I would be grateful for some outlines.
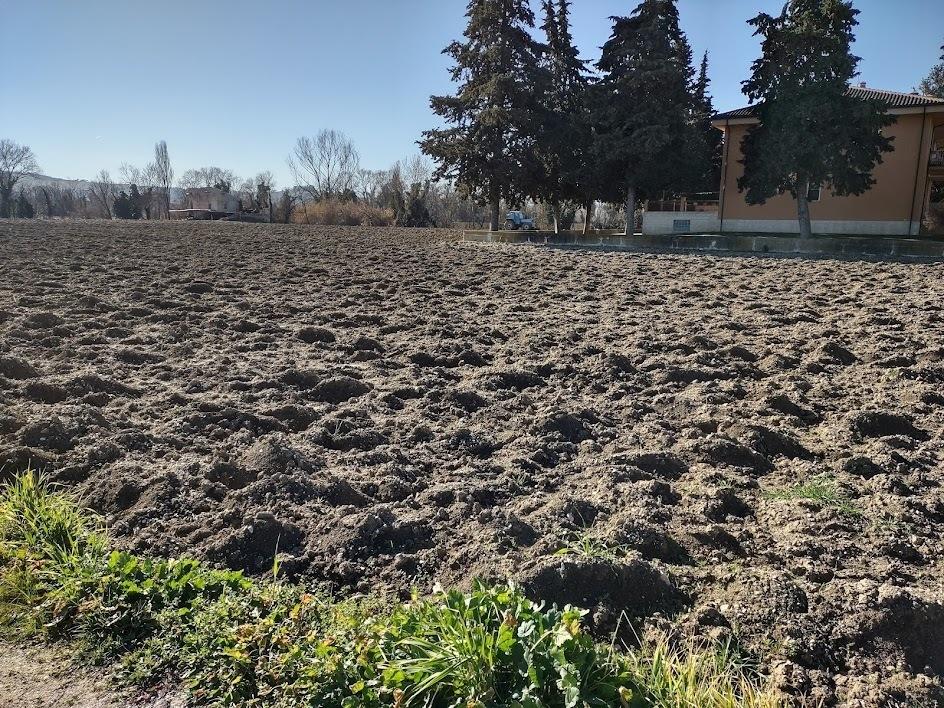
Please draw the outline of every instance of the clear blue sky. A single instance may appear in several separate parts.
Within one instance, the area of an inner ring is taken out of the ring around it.
[[[45,174],[70,178],[88,178],[104,167],[115,173],[122,162],[145,164],[157,139],[167,140],[176,173],[206,164],[229,168],[244,176],[270,168],[283,186],[290,180],[285,160],[296,138],[328,127],[343,130],[356,142],[365,167],[382,168],[414,152],[421,131],[437,123],[427,107],[429,94],[449,91],[448,62],[440,50],[463,31],[466,0],[284,0],[276,3],[239,0],[94,0],[0,0],[0,135],[32,146]],[[937,60],[944,37],[944,7],[939,0],[857,0],[861,20],[855,52],[863,58],[860,78],[873,87],[910,91]],[[784,0],[679,0],[682,24],[698,57],[708,49],[716,109],[725,110],[744,104],[739,87],[759,49],[745,21],[759,10],[778,12]],[[637,0],[573,0],[574,36],[585,59],[595,59],[610,30],[609,15],[631,13]]]

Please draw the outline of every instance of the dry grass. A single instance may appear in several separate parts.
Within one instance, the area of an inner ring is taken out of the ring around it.
[[[392,210],[380,208],[357,202],[347,202],[334,199],[330,199],[298,206],[292,213],[292,222],[299,224],[345,226],[392,226],[395,221],[395,216]]]

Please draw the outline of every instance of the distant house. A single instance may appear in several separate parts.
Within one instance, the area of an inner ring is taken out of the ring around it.
[[[915,236],[920,234],[922,222],[929,214],[932,190],[937,195],[944,186],[944,100],[935,97],[878,90],[859,85],[848,90],[852,96],[885,101],[896,122],[885,128],[885,134],[893,138],[893,152],[887,153],[873,171],[874,186],[862,195],[841,197],[831,194],[828,184],[811,186],[809,194],[813,233],[833,234]],[[713,117],[712,125],[724,133],[724,152],[717,212],[654,212],[644,217],[644,231],[648,233],[714,232],[753,233],[798,233],[796,201],[788,194],[775,196],[761,205],[749,205],[736,183],[743,174],[741,143],[748,129],[758,123],[756,104],[719,114]]]
[[[214,187],[201,187],[186,190],[178,208],[170,211],[171,219],[218,220],[216,219],[240,220],[243,208],[238,195],[230,192],[226,192]]]
[[[185,195],[185,208],[192,209],[206,210],[216,212],[237,213],[241,207],[237,195],[230,192],[226,192],[214,187],[197,188],[187,189]]]

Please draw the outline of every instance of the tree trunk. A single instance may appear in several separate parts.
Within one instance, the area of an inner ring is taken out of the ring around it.
[[[493,196],[490,203],[490,231],[498,231],[500,227],[499,219],[500,213],[500,198]]]
[[[583,228],[583,234],[588,236],[590,229],[590,225],[591,225],[594,202],[593,200],[587,200],[585,207],[585,216]]]
[[[809,178],[803,178],[799,181],[797,193],[797,202],[799,229],[801,238],[806,239],[811,237],[811,222],[808,198],[809,186]]]
[[[559,235],[560,231],[560,222],[561,208],[559,202],[554,202],[552,205],[553,225],[554,233]]]
[[[635,218],[636,196],[636,190],[634,186],[630,186],[627,190],[625,209],[625,235],[632,236],[635,231]]]

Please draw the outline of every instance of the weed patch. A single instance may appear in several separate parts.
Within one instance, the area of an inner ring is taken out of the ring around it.
[[[849,497],[841,491],[833,478],[828,475],[818,475],[806,482],[781,489],[765,492],[764,496],[769,499],[776,500],[806,500],[825,508],[832,508],[845,515],[853,517],[861,516],[862,512]]]
[[[193,560],[153,560],[110,549],[101,520],[30,471],[16,478],[0,491],[0,618],[4,627],[20,634],[77,641],[87,657],[118,666],[119,677],[143,686],[165,678],[184,682],[192,705],[308,706],[487,707],[656,706],[706,708],[768,708],[778,704],[754,676],[735,663],[722,648],[675,644],[664,637],[637,650],[621,651],[595,641],[582,627],[583,609],[546,607],[527,598],[516,587],[474,583],[470,592],[443,591],[390,606],[377,599],[337,600],[273,578],[253,581],[238,572],[215,570]]]
[[[574,556],[585,559],[600,560],[612,563],[618,563],[626,557],[630,549],[624,546],[610,543],[592,536],[589,532],[585,531],[571,537],[564,546],[556,551],[554,555],[567,556]]]

